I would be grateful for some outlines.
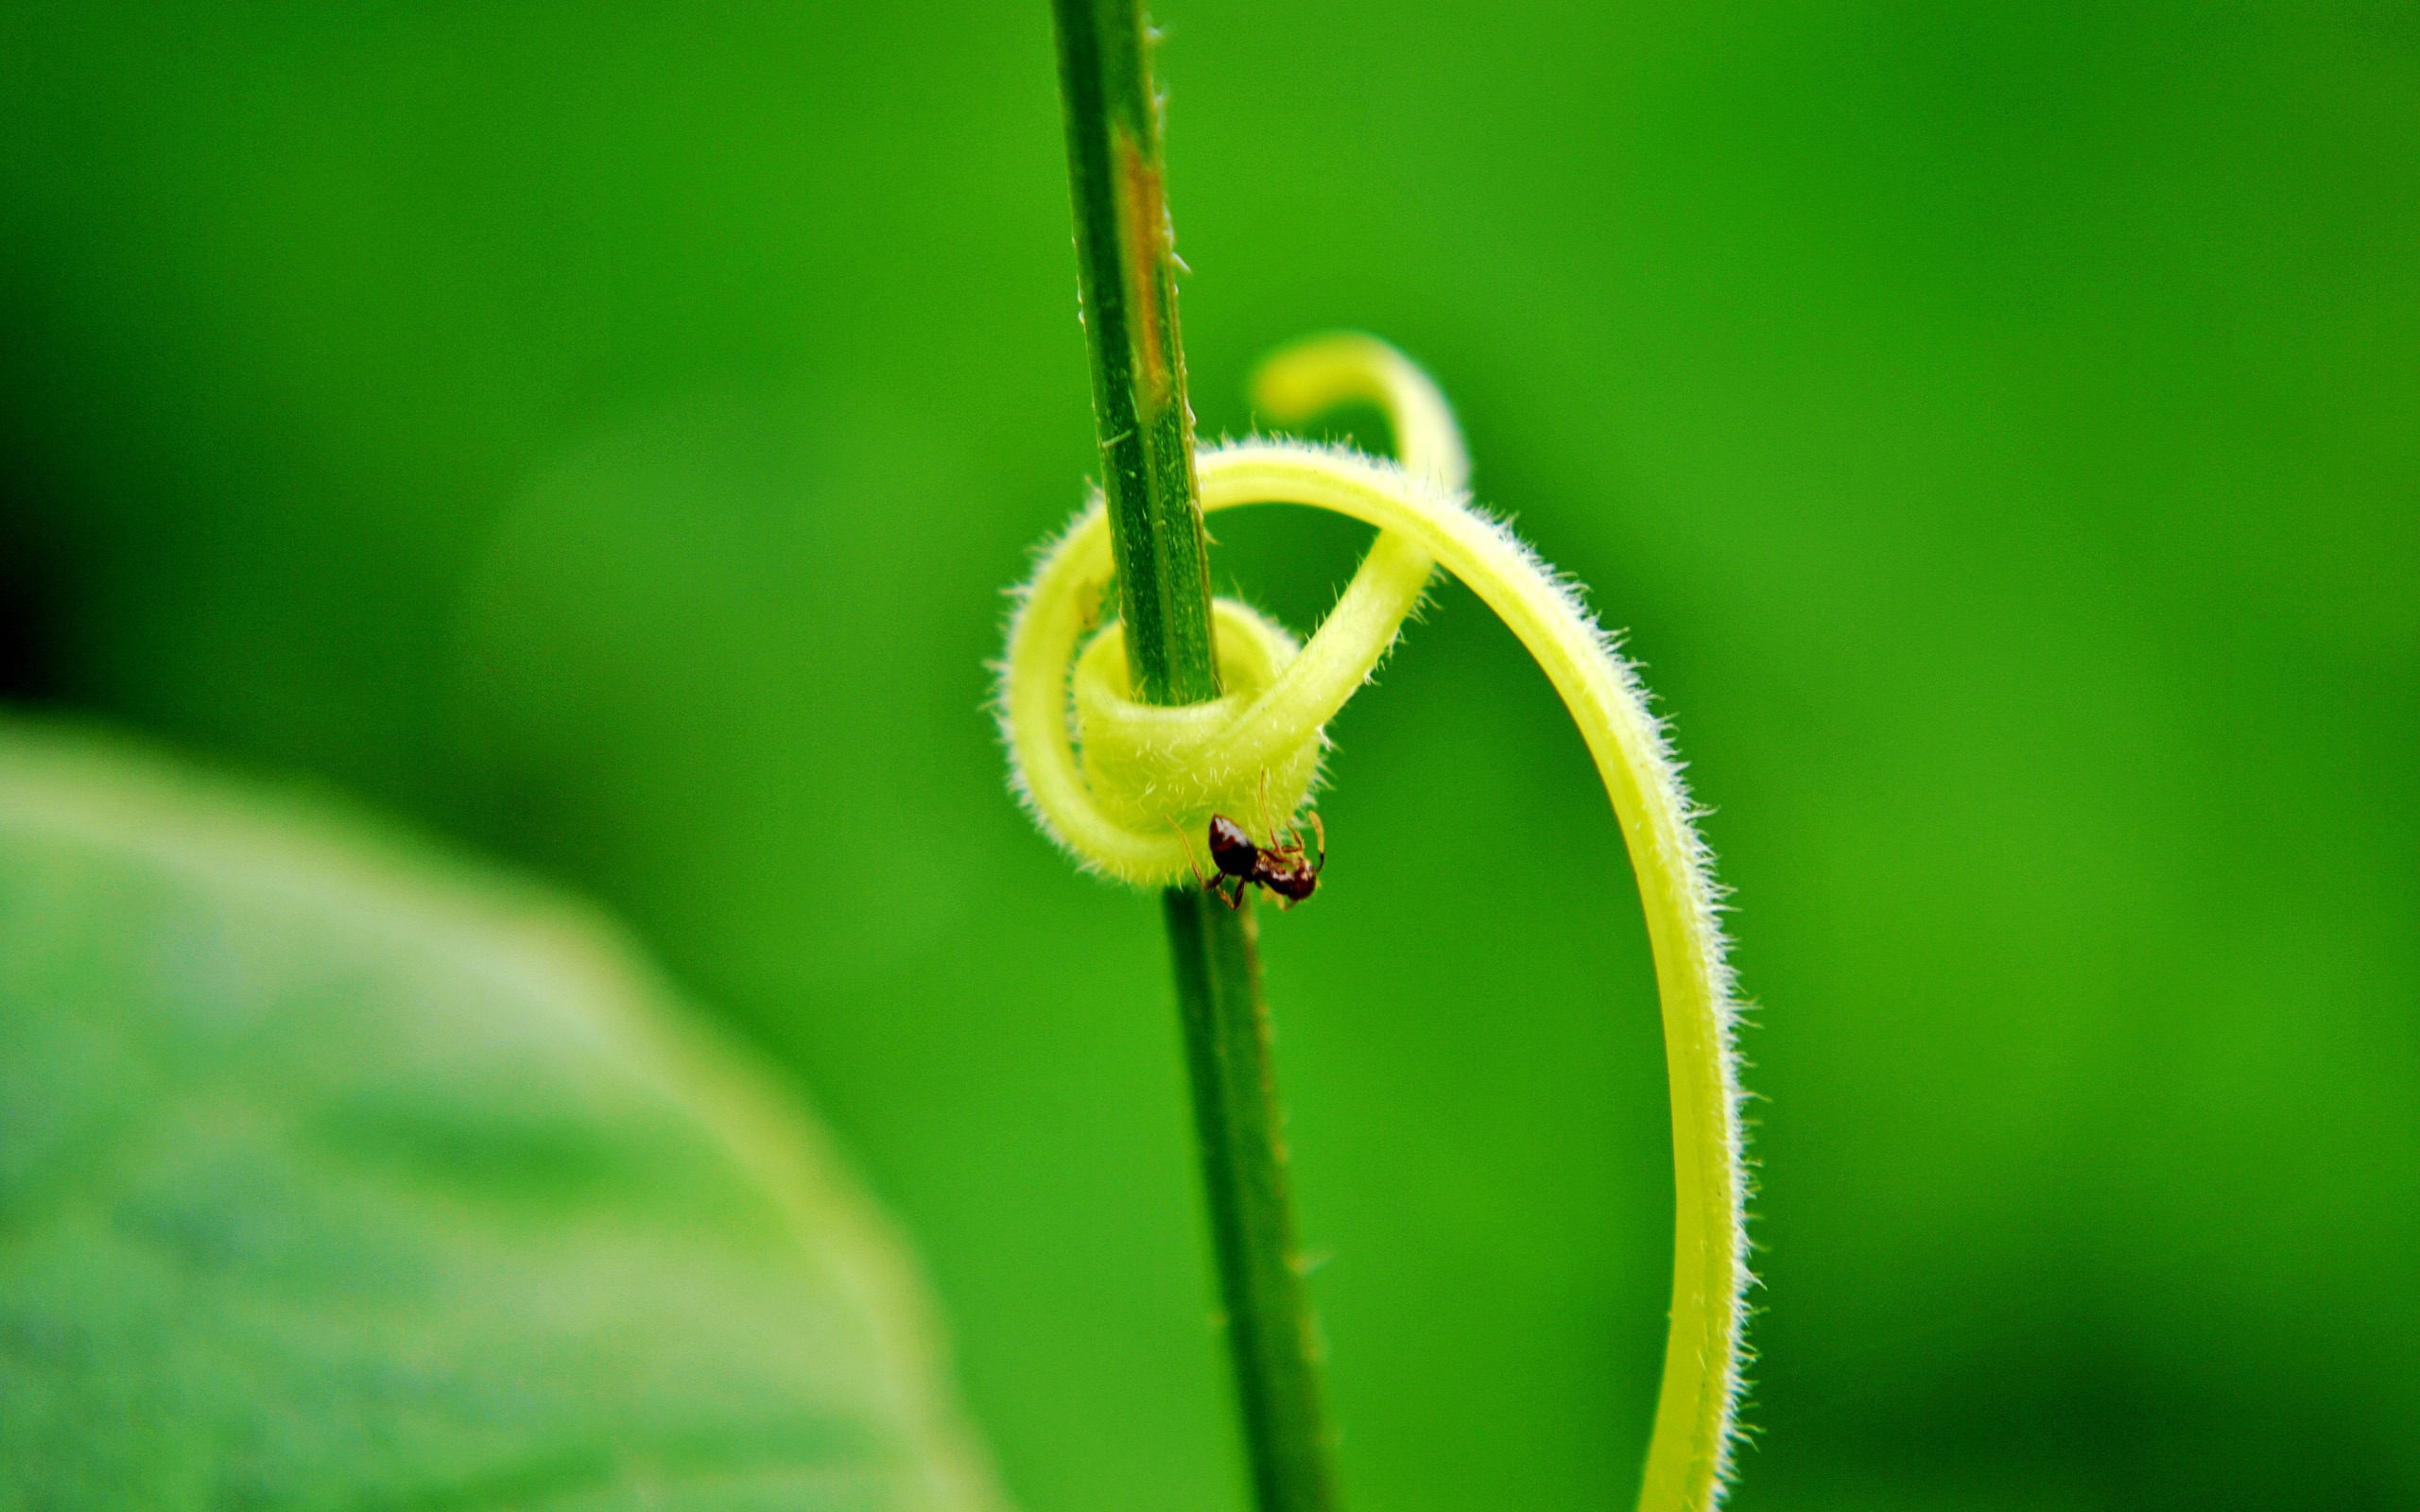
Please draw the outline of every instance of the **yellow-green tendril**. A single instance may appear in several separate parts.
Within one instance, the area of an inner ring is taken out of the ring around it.
[[[1297,811],[1317,778],[1324,724],[1371,676],[1439,564],[1463,581],[1515,632],[1551,681],[1587,743],[1622,829],[1646,916],[1662,1004],[1674,1136],[1676,1218],[1672,1302],[1665,1370],[1639,1505],[1642,1512],[1698,1512],[1717,1504],[1728,1475],[1739,1382],[1746,1266],[1733,990],[1709,864],[1675,760],[1634,671],[1582,604],[1526,544],[1467,503],[1462,440],[1441,393],[1409,360],[1371,336],[1315,337],[1273,355],[1254,380],[1257,407],[1282,424],[1352,399],[1375,402],[1390,414],[1402,463],[1283,439],[1256,439],[1201,451],[1198,464],[1203,510],[1287,502],[1337,511],[1376,526],[1380,533],[1345,592],[1305,646],[1245,606],[1221,598],[1215,609],[1226,696],[1213,703],[1168,709],[1133,701],[1116,627],[1098,624],[1111,576],[1107,531],[1098,499],[1045,551],[1011,620],[999,704],[1017,790],[1044,830],[1083,865],[1136,885],[1168,885],[1189,876],[1188,837],[1201,833],[1212,812],[1258,822],[1266,808],[1281,824]]]

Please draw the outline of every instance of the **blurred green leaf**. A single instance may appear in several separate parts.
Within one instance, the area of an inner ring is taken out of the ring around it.
[[[556,902],[287,804],[245,796],[86,738],[16,729],[0,737],[0,1508],[976,1508],[993,1504],[985,1472],[945,1406],[908,1263],[809,1125],[704,1037],[612,934]]]

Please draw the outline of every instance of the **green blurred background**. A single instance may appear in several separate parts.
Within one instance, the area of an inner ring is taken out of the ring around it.
[[[1172,180],[1197,407],[1206,434],[1239,433],[1255,354],[1310,328],[1366,327],[1428,363],[1463,412],[1483,497],[1590,587],[1671,712],[1724,867],[1755,1029],[1762,1353],[1739,1508],[2390,1507],[2420,1503],[2420,10],[2384,0],[2288,6],[1164,1]],[[1074,505],[1094,456],[1045,5],[5,2],[0,28],[0,673],[12,701],[108,716],[218,761],[344,789],[602,897],[805,1088],[918,1241],[957,1332],[960,1376],[1015,1496],[1035,1512],[1240,1506],[1155,906],[1071,873],[1009,803],[984,703],[1005,585]],[[1330,887],[1264,935],[1353,1508],[1607,1507],[1632,1494],[1660,1350],[1670,1200],[1652,987],[1612,821],[1545,683],[1467,593],[1451,589],[1336,730]],[[1273,510],[1220,524],[1219,576],[1302,627],[1322,611],[1360,545],[1347,527]]]

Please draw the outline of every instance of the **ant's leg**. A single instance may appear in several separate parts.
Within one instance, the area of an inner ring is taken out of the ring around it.
[[[1325,854],[1325,842],[1323,826],[1315,808],[1305,815],[1311,822],[1318,844],[1317,857],[1313,864],[1312,870],[1315,876],[1323,868]],[[1297,832],[1297,842],[1299,847],[1299,832]]]
[[[1177,833],[1184,849],[1188,865],[1198,885],[1206,890],[1217,891],[1217,885],[1205,877],[1192,852],[1189,837],[1171,816],[1166,820]]]
[[[1231,910],[1240,912],[1249,884],[1247,879],[1240,877],[1235,877],[1231,879],[1235,884],[1232,896],[1221,894]]]

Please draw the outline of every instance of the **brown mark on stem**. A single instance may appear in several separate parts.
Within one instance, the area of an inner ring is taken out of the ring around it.
[[[1121,248],[1124,254],[1133,358],[1142,388],[1156,411],[1165,408],[1172,393],[1170,366],[1166,342],[1167,318],[1162,300],[1161,270],[1168,251],[1167,226],[1161,172],[1144,155],[1133,137],[1121,128],[1114,131],[1114,149],[1122,224]]]

